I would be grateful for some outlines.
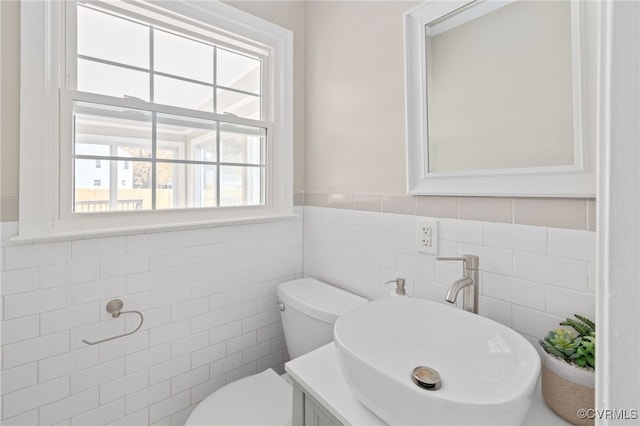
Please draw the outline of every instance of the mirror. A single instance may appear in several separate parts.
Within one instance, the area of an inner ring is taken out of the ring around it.
[[[595,195],[595,162],[584,130],[582,28],[582,12],[577,2],[567,0],[550,2],[530,0],[502,1],[436,1],[424,3],[405,14],[405,41],[409,194],[537,196],[586,197]]]

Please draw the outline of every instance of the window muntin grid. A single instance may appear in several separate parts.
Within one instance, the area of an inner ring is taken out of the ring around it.
[[[127,210],[152,210],[186,208],[265,205],[266,151],[267,129],[259,126],[238,125],[218,120],[197,118],[166,113],[79,101],[73,101],[74,212],[84,212]],[[102,201],[102,209],[86,210],[84,206]],[[93,189],[95,179],[101,179],[100,191]],[[100,169],[94,168],[99,160],[101,165]],[[123,199],[136,202],[121,203]]]
[[[153,210],[185,208],[265,205],[267,174],[267,122],[263,89],[265,58],[200,40],[148,23],[82,4],[77,4],[77,18],[76,93],[91,93],[105,102],[73,101],[73,211],[77,213],[124,210]],[[87,195],[83,182],[94,179],[83,166],[86,160],[102,161],[105,165],[100,194],[95,191]],[[112,41],[81,36],[104,33],[105,21],[120,29]],[[111,96],[145,104],[145,109],[109,105]],[[170,60],[170,51],[183,52],[186,64],[197,62],[198,66],[184,66]],[[191,111],[206,112],[217,117],[223,113],[228,121],[217,118],[202,119],[202,114],[189,115]],[[181,115],[161,112],[154,105],[174,107]],[[102,202],[102,207],[87,211],[84,204]],[[122,52],[123,39],[136,54]],[[196,129],[201,132],[209,126],[205,134],[196,135]],[[233,72],[241,76],[234,81]],[[247,126],[247,119],[256,122]]]
[[[199,40],[148,24],[141,23],[86,5],[78,4],[77,90],[111,96],[137,98],[149,102],[219,113],[233,114],[240,117],[258,120],[264,119],[262,96],[262,78],[264,58]],[[118,38],[110,28],[126,28]],[[130,50],[135,52],[127,55],[122,53]]]

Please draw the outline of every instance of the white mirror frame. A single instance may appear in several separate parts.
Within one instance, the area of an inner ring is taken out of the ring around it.
[[[404,16],[405,42],[405,84],[407,163],[407,178],[408,194],[417,195],[558,197],[595,198],[596,178],[595,138],[586,134],[584,96],[584,69],[582,65],[584,54],[582,27],[582,7],[579,1],[571,0],[572,29],[574,116],[574,165],[568,166],[539,167],[453,172],[428,172],[427,122],[426,25],[431,22],[473,2],[468,0],[429,0],[406,12]],[[495,9],[498,5],[510,2],[487,0],[471,7]]]

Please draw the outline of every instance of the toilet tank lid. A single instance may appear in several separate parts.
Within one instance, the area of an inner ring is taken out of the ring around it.
[[[286,282],[279,285],[277,292],[279,300],[285,304],[285,309],[288,307],[293,308],[309,316],[328,323],[335,323],[337,317],[351,310],[368,302],[368,300],[364,298],[331,285],[312,278],[305,278]]]

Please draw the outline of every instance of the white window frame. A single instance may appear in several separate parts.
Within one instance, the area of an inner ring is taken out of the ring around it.
[[[21,2],[21,89],[19,234],[13,240],[32,240],[61,239],[78,236],[130,233],[134,231],[147,232],[158,229],[185,228],[287,217],[293,215],[293,36],[291,31],[218,1],[201,2],[186,0],[181,2],[169,1],[156,1],[152,3],[158,13],[188,19],[255,42],[269,50],[268,74],[273,77],[263,85],[272,115],[268,119],[273,125],[267,161],[266,204],[262,206],[253,206],[165,210],[160,211],[113,212],[107,214],[69,215],[60,207],[60,199],[67,199],[72,190],[70,183],[61,179],[62,171],[60,124],[66,79],[65,72],[65,2]]]
[[[444,17],[457,10],[473,4],[473,8],[467,11],[482,14],[509,3],[514,0],[475,2],[468,0],[428,0],[406,12],[404,16],[405,64],[405,105],[406,109],[407,189],[410,195],[419,195],[564,197],[595,197],[596,174],[595,137],[588,132],[586,109],[583,105],[587,99],[586,89],[591,84],[591,75],[585,71],[584,59],[586,50],[584,32],[584,3],[575,0],[571,1],[572,62],[574,138],[574,164],[566,166],[546,166],[448,172],[429,172],[429,159],[427,119],[427,49],[428,45],[427,26],[432,22]]]

